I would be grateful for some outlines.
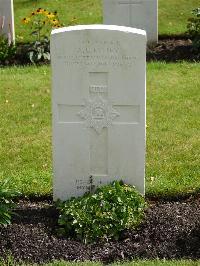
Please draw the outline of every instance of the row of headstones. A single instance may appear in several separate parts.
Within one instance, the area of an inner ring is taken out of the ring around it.
[[[51,36],[51,58],[53,81],[52,105],[53,109],[53,159],[54,179],[53,186],[54,200],[58,199],[65,200],[73,196],[77,197],[99,186],[107,184],[115,180],[122,180],[126,183],[133,185],[144,195],[145,191],[145,154],[146,132],[146,52],[147,34],[149,43],[157,42],[158,37],[157,28],[157,0],[104,0],[104,24],[115,24],[113,25],[88,25],[70,27],[54,30]],[[114,25],[125,25],[132,27],[118,26]],[[135,28],[141,28],[147,30],[145,31]]]
[[[9,42],[14,42],[15,40],[14,20],[14,18],[13,1],[14,0],[0,0],[0,35],[5,35],[7,39],[8,37]]]
[[[51,37],[51,58],[53,81],[53,92],[52,96],[53,110],[53,157],[54,179],[53,189],[54,193],[54,199],[60,198],[62,201],[73,196],[79,196],[96,187],[110,182],[117,179],[123,179],[126,183],[134,185],[143,195],[145,191],[145,138],[146,116],[146,35],[145,31],[129,27],[102,25],[85,25],[58,29],[53,31]],[[129,21],[134,22],[133,10],[129,5],[135,5],[138,9],[138,17],[144,16],[139,12],[142,2],[149,2],[142,12],[150,12],[148,6],[151,0],[145,1],[127,1],[105,0],[104,10],[111,14],[119,14],[121,7],[124,13],[124,17],[129,16],[126,24],[130,26]],[[112,20],[110,24],[117,24],[117,20]]]
[[[146,30],[147,34],[148,42],[153,43],[157,42],[158,38],[158,9],[157,4],[158,6],[157,0],[103,0],[103,10],[104,24],[109,25],[115,25],[128,26],[132,27]],[[10,40],[14,41],[14,21],[13,4],[13,0],[0,0],[0,23],[1,33],[5,34]]]

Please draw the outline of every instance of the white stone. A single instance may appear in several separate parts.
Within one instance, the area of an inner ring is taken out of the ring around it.
[[[53,186],[54,200],[59,199],[64,200],[74,196],[79,196],[94,187],[109,183],[114,180],[121,180],[135,186],[144,195],[145,144],[145,118],[146,42],[146,35],[144,31],[126,27],[102,25],[87,25],[70,27],[53,30],[51,37],[51,59],[53,82],[52,104],[53,112],[53,157],[54,179]]]
[[[13,0],[0,0],[0,35],[3,34],[10,40],[8,41],[15,41],[14,21],[13,1]]]
[[[158,0],[103,0],[103,10],[104,24],[113,25],[119,25],[132,27],[145,30],[147,33],[147,39],[149,44],[158,42]]]

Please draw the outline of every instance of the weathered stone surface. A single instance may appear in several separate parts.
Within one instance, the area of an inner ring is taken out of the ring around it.
[[[103,0],[104,24],[113,25],[118,25],[127,26],[140,29],[146,30],[148,43],[156,43],[158,40],[158,0]]]
[[[54,176],[54,199],[60,198],[62,200],[81,195],[94,187],[105,184],[117,179],[122,179],[127,183],[135,185],[140,192],[144,194],[145,145],[145,121],[146,51],[146,36],[144,31],[126,27],[99,25],[87,25],[70,27],[53,30],[51,37],[51,52],[53,83],[53,92],[52,96],[53,108],[53,154]]]
[[[13,4],[13,0],[0,0],[0,34],[5,34],[5,35],[9,40],[14,42],[15,40],[14,22],[14,17]]]

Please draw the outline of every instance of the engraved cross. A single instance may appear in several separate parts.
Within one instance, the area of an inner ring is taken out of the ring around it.
[[[68,104],[69,105],[63,104],[58,105],[58,117],[59,123],[70,123],[82,127],[88,128],[88,133],[90,158],[89,175],[93,177],[95,181],[104,179],[109,177],[108,167],[109,160],[108,156],[109,144],[109,140],[110,128],[112,131],[112,127],[119,127],[127,125],[139,124],[140,108],[138,105],[132,105],[116,103],[112,104],[109,98],[110,95],[108,85],[109,73],[105,72],[89,72],[89,92],[85,104],[76,105]]]
[[[121,5],[126,5],[128,9],[129,18],[130,24],[132,27],[133,17],[133,10],[135,7],[135,5],[140,5],[144,2],[141,0],[128,0],[126,1],[120,1],[118,2],[120,6]]]

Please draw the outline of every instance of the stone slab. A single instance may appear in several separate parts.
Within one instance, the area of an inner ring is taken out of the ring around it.
[[[86,26],[74,26],[53,30],[51,36],[51,55],[52,77],[53,143],[53,167],[54,175],[53,188],[54,200],[58,199],[65,200],[73,196],[80,196],[98,186],[109,183],[114,180],[123,180],[129,184],[135,185],[138,190],[144,195],[145,148],[146,100],[146,35],[144,31],[126,27],[102,25],[88,25]]]
[[[145,30],[147,33],[147,39],[149,44],[158,42],[158,0],[103,0],[103,12],[104,24],[113,25],[119,25],[132,27]]]
[[[0,34],[5,34],[5,35],[10,41],[14,42],[15,40],[14,20],[14,13],[13,4],[13,0],[0,0]]]

